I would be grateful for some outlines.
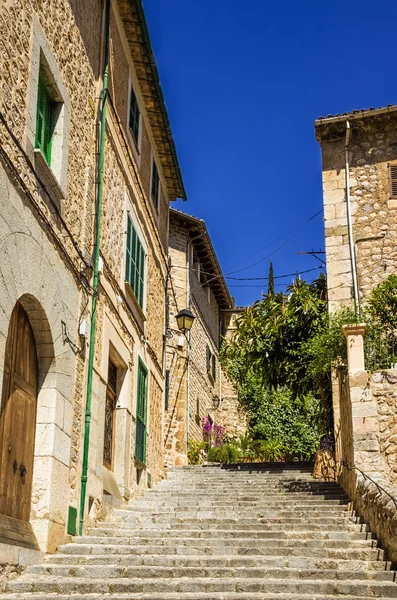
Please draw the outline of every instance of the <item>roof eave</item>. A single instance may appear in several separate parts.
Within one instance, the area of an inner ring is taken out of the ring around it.
[[[172,200],[181,199],[185,201],[187,197],[183,181],[167,110],[162,90],[157,66],[153,51],[143,6],[142,0],[117,0],[123,23],[127,30],[134,25],[139,29],[136,36],[131,35],[131,40],[128,40],[133,61],[142,66],[141,70],[137,69],[137,74],[141,89],[148,88],[148,102],[144,94],[145,107],[147,111],[150,125],[155,134],[155,143],[159,145],[158,152],[167,183],[168,197]],[[134,52],[137,45],[141,46],[145,59],[140,61],[138,57],[134,56]],[[130,5],[130,14],[121,8]]]
[[[336,116],[332,117],[326,117],[315,120],[314,124],[316,128],[322,126],[330,124],[346,122],[348,120],[359,120],[365,118],[376,116],[380,116],[387,113],[397,112],[397,105],[392,105],[382,108],[369,110],[365,111],[359,111]]]
[[[233,300],[229,290],[220,265],[208,231],[204,220],[198,218],[175,209],[171,208],[169,213],[176,218],[187,222],[199,228],[206,242],[207,250],[214,267],[214,273],[218,276],[218,282],[222,288],[223,306],[220,306],[221,309],[229,308],[233,306]]]

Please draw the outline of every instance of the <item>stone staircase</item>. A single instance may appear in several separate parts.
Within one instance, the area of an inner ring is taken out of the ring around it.
[[[291,464],[192,467],[172,470],[168,479],[147,492],[145,496],[116,511],[115,521],[99,523],[89,534],[61,547],[57,554],[48,556],[44,565],[30,567],[24,575],[9,583],[9,591],[0,596],[1,600],[162,600],[234,600],[328,600],[340,597],[350,600],[367,600],[377,598],[397,598],[397,586],[395,574],[371,532],[350,510],[347,497],[337,484],[312,480],[310,465],[295,463]]]

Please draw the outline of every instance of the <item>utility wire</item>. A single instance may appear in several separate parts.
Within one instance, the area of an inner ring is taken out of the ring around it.
[[[229,275],[235,274],[251,268],[262,262],[268,258],[273,255],[286,245],[305,225],[323,212],[323,209],[322,209],[310,217],[298,227],[288,239],[282,244],[268,255],[253,264],[238,270],[229,272]],[[228,277],[228,275],[225,276],[222,274],[214,276],[208,280],[190,289],[190,293],[202,287],[208,285],[212,281],[222,278]],[[183,296],[185,294],[180,294],[182,295],[177,296],[177,299]],[[285,235],[279,238],[285,237]]]
[[[324,265],[320,265],[312,268],[301,271],[296,271],[296,272],[283,275],[274,276],[274,279],[278,279],[282,278],[291,277],[303,274],[324,268]],[[266,281],[270,278],[268,277],[259,277],[245,278],[241,278],[235,277],[227,276],[224,278],[237,281],[262,281],[262,280]]]
[[[289,243],[289,242],[305,225],[323,212],[323,209],[313,215],[300,225],[286,241],[268,255],[262,258],[258,261],[248,266],[238,270],[229,272],[229,274],[234,274],[251,268],[261,263],[268,258],[269,258]]]

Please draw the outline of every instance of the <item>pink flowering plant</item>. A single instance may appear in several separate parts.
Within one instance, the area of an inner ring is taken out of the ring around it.
[[[208,415],[202,418],[202,424],[203,438],[206,443],[210,446],[211,446],[212,437],[213,423],[210,419]]]
[[[214,445],[218,447],[225,445],[225,437],[226,431],[224,427],[212,421],[208,415],[202,418],[202,425],[203,437],[204,441],[208,444],[208,448]]]

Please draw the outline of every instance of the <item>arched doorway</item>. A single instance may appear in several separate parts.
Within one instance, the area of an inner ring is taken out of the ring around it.
[[[17,302],[12,312],[6,345],[2,394],[0,413],[0,515],[5,515],[21,521],[29,521],[31,505],[32,485],[38,385],[38,366],[36,345],[31,324],[27,315],[21,303]]]

